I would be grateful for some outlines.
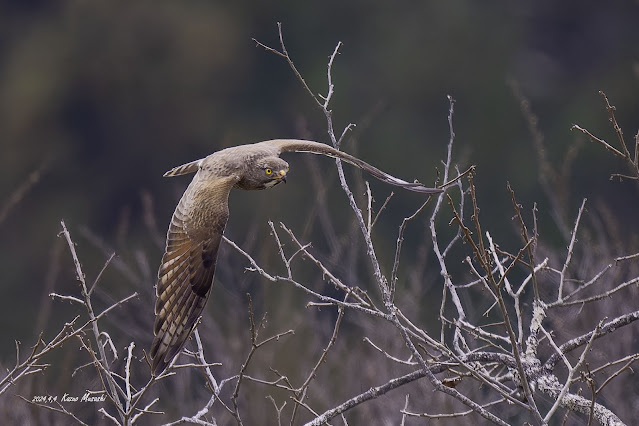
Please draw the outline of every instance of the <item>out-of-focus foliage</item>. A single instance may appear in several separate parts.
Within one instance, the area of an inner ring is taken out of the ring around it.
[[[604,90],[617,108],[617,118],[630,139],[639,121],[639,6],[636,1],[602,2],[569,2],[384,1],[262,2],[165,1],[161,2],[98,1],[3,1],[0,6],[0,208],[35,169],[41,178],[0,224],[0,320],[5,336],[0,343],[1,360],[13,356],[13,338],[30,342],[36,335],[49,290],[46,283],[60,251],[56,239],[61,217],[74,229],[86,228],[123,257],[144,254],[150,272],[144,278],[151,284],[162,251],[145,226],[143,199],[149,199],[161,234],[187,179],[163,180],[162,172],[227,146],[280,137],[306,137],[327,142],[324,119],[282,60],[255,46],[252,37],[272,46],[278,46],[276,22],[281,21],[289,50],[313,91],[326,93],[326,60],[339,40],[345,44],[333,67],[336,92],[332,106],[337,126],[353,122],[358,125],[342,148],[406,180],[432,181],[448,140],[447,93],[456,99],[455,129],[460,158],[478,166],[476,179],[486,217],[510,208],[505,182],[510,180],[521,202],[546,204],[539,185],[535,147],[510,83],[514,82],[532,103],[551,163],[560,168],[566,151],[580,138],[579,167],[568,171],[571,205],[578,206],[584,195],[605,206],[605,193],[636,190],[629,184],[614,184],[600,178],[619,165],[595,145],[569,130],[573,122],[585,123],[592,132],[613,139],[597,90]],[[258,258],[260,242],[268,236],[267,220],[282,221],[313,236],[303,206],[314,201],[305,159],[290,157],[292,175],[288,185],[263,193],[232,193],[229,237],[252,246]],[[397,194],[377,226],[377,236],[389,249],[380,255],[392,259],[395,232],[401,219],[422,202],[415,194]],[[319,159],[318,164],[337,189],[325,196],[333,212],[347,209],[343,195],[338,191],[332,160]],[[107,256],[87,238],[77,240],[87,270],[97,270]],[[232,281],[243,265],[238,261],[238,271],[218,271],[224,292],[236,291]],[[608,205],[627,218],[637,218],[638,205]],[[392,189],[372,182],[378,207]],[[73,287],[73,270],[64,267],[57,285]],[[336,224],[338,235],[349,233],[348,224]],[[410,254],[418,243],[408,239],[404,251]],[[140,315],[151,321],[152,303]],[[541,213],[540,220],[549,225],[549,213]],[[504,226],[502,238],[513,231]],[[115,271],[108,278],[122,279]]]

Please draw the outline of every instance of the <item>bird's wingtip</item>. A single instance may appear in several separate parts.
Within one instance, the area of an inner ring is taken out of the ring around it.
[[[151,368],[151,372],[154,378],[159,376],[165,371],[169,364],[165,362],[161,359],[163,357],[159,357],[154,359],[153,360]]]
[[[203,160],[201,159],[182,165],[178,166],[164,173],[162,177],[172,177],[177,176],[184,175],[197,172],[201,165]]]

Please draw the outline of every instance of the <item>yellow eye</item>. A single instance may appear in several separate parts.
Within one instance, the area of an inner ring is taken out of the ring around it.
[[[271,175],[272,173],[272,169],[268,168],[266,168],[265,171],[267,175]]]

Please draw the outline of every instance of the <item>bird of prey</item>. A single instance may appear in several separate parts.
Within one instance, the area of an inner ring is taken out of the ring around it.
[[[202,159],[185,164],[169,171],[163,176],[176,176],[196,173],[193,179],[181,198],[172,217],[167,235],[165,252],[159,268],[156,295],[154,333],[155,337],[150,350],[153,375],[158,376],[163,372],[181,350],[193,329],[211,292],[219,246],[229,215],[228,200],[231,189],[258,190],[270,188],[286,180],[289,166],[279,155],[284,152],[307,152],[337,158],[352,164],[366,171],[381,181],[412,191],[428,194],[440,193],[442,189],[428,188],[419,183],[410,183],[394,177],[357,158],[322,143],[292,139],[278,139],[227,148],[216,152]]]

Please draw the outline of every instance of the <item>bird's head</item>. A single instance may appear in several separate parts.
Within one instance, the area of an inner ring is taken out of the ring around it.
[[[282,182],[286,182],[286,176],[289,169],[289,166],[287,162],[278,157],[266,157],[256,162],[246,174],[238,186],[243,189],[268,189]]]

